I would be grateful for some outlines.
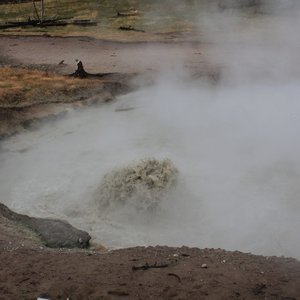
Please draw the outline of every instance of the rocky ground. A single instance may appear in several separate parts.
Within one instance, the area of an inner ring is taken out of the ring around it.
[[[50,249],[45,236],[45,229],[52,228],[47,221],[14,214],[1,205],[0,218],[0,299],[35,299],[40,296],[49,299],[136,299],[272,299],[289,300],[300,299],[300,262],[291,258],[264,257],[238,252],[231,252],[219,249],[174,248],[158,246],[145,248],[141,247],[109,251],[98,245],[92,245],[90,249]],[[87,71],[91,73],[116,73],[107,80],[99,79],[96,85],[98,90],[96,96],[87,95],[85,88],[76,93],[76,97],[71,93],[66,95],[66,101],[59,101],[50,93],[51,97],[46,99],[41,96],[40,102],[34,96],[35,102],[18,101],[14,104],[6,102],[0,103],[1,122],[7,121],[2,133],[8,135],[21,130],[30,130],[34,122],[61,114],[68,109],[103,101],[142,84],[151,84],[163,63],[176,67],[181,60],[188,71],[192,76],[206,76],[213,79],[214,74],[206,64],[207,46],[198,44],[188,44],[111,43],[85,38],[11,37],[0,37],[1,64],[20,69],[49,72],[48,76],[63,76],[74,72],[74,60],[79,57],[84,63]],[[62,225],[65,233],[76,229]],[[8,110],[13,114],[3,118]],[[80,241],[80,236],[75,235],[76,240]],[[54,231],[61,237],[61,231]],[[140,74],[131,77],[127,74]],[[64,59],[63,65],[57,65]]]
[[[299,299],[300,291],[300,263],[293,259],[270,257],[256,256],[239,252],[228,252],[220,249],[174,248],[157,246],[144,248],[140,247],[104,252],[92,251],[35,249],[24,246],[14,247],[12,243],[0,251],[0,290],[1,294],[0,299],[35,299],[39,296],[49,299],[117,299],[121,298],[130,299],[275,299],[286,300]]]
[[[95,245],[86,250],[61,248],[57,249],[47,248],[43,234],[46,230],[53,240],[75,240],[75,247],[78,233],[84,240],[86,233],[73,229],[57,226],[50,220],[36,219],[16,214],[1,204],[0,209],[0,299],[34,299],[41,297],[48,299],[117,299],[121,298],[130,299],[275,299],[286,300],[299,299],[300,291],[300,261],[290,258],[266,257],[243,253],[237,251],[233,252],[217,249],[201,249],[184,247],[174,248],[164,246],[148,247],[140,247],[109,251],[102,247]],[[48,226],[41,229],[37,222],[48,222]]]

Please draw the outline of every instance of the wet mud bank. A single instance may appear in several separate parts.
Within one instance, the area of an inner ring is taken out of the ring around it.
[[[21,214],[16,213],[11,210],[6,206],[0,203],[0,217],[4,218],[14,223],[16,227],[20,226],[25,227],[33,232],[41,241],[41,243],[47,247],[54,248],[86,248],[89,246],[89,242],[91,238],[88,233],[77,229],[70,224],[65,221],[53,219],[48,219],[36,218]]]
[[[32,130],[36,129],[44,123],[62,118],[71,110],[75,110],[94,105],[100,105],[115,100],[116,96],[128,93],[133,89],[130,82],[137,74],[128,74],[113,73],[109,74],[103,74],[100,78],[82,79],[86,81],[93,81],[91,89],[83,88],[75,93],[60,95],[50,98],[42,94],[39,103],[30,103],[30,100],[24,99],[24,102],[29,102],[24,104],[17,102],[15,106],[13,105],[8,106],[0,105],[0,141],[13,135],[28,130]]]

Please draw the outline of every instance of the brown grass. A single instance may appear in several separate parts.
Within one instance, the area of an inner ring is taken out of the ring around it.
[[[0,68],[0,108],[19,108],[44,103],[72,102],[76,100],[84,94],[87,96],[100,85],[99,81],[93,80],[86,80],[78,79],[47,72],[32,70],[20,69],[8,67]]]

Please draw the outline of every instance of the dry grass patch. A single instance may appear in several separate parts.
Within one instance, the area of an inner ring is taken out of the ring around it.
[[[18,108],[39,104],[53,102],[53,103],[66,102],[70,102],[78,100],[83,97],[85,98],[91,96],[95,91],[95,89],[103,87],[100,81],[94,80],[88,80],[78,79],[47,72],[32,70],[20,69],[8,67],[0,68],[0,108]]]
[[[31,27],[18,27],[0,30],[0,34],[35,35],[39,35],[48,34],[54,36],[89,36],[100,39],[127,41],[164,41],[171,38],[160,34],[174,32],[179,30],[178,34],[192,31],[195,38],[194,30],[198,31],[198,16],[212,0],[204,0],[198,1],[184,0],[175,5],[169,1],[151,0],[125,0],[121,1],[101,0],[103,1],[95,0],[84,1],[78,0],[66,0],[62,1],[54,0],[47,0],[45,3],[45,19],[64,19],[71,21],[85,19],[97,22],[97,26],[74,26],[76,25],[41,27],[37,26]],[[17,21],[27,21],[30,16],[31,20],[36,18],[31,1],[26,3],[22,3],[1,5],[0,12],[0,24]],[[146,32],[123,31],[118,29],[121,27],[127,27],[129,26]],[[118,11],[124,15],[118,16]]]

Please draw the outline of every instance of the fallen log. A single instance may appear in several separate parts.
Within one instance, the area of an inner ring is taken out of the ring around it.
[[[165,268],[169,266],[169,264],[156,264],[156,263],[153,265],[149,265],[147,262],[145,265],[137,266],[132,266],[132,270],[134,271],[139,270],[147,270],[153,268]]]
[[[42,22],[38,20],[31,20],[29,19],[28,21],[14,22],[9,22],[5,24],[0,25],[0,29],[6,29],[20,27],[39,27],[60,26],[65,26],[69,25],[82,26],[96,26],[97,22],[89,20],[84,20],[64,21],[60,20],[62,19],[56,20],[45,20]]]
[[[13,3],[11,4],[22,3],[31,2],[31,0],[0,0],[0,5],[2,4],[6,4]]]

